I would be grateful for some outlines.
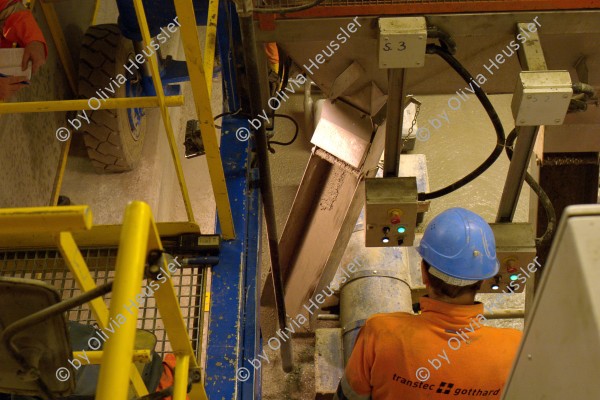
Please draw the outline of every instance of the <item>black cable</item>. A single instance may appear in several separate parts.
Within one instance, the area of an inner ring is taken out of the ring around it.
[[[581,112],[586,111],[588,107],[586,102],[582,100],[572,99],[570,102],[568,109],[568,112]]]
[[[583,93],[584,94],[589,97],[592,98],[596,96],[595,88],[592,86],[588,84],[580,82],[577,82],[572,84],[572,88],[575,94]]]
[[[224,112],[216,115],[213,119],[214,121],[225,116],[234,116],[238,115],[245,116],[249,118],[251,117],[249,114],[241,113],[242,109],[240,107],[238,110],[231,112]],[[218,125],[215,125],[216,128],[221,129],[222,129],[222,127]]]
[[[454,55],[456,51],[456,43],[449,33],[435,26],[427,26],[427,34],[428,38],[438,39],[441,45],[441,47],[448,51],[450,54]]]
[[[255,13],[272,14],[283,14],[302,11],[316,6],[322,3],[325,0],[315,0],[308,4],[297,6],[282,8],[256,8],[252,11]]]
[[[281,65],[283,72],[281,79],[281,89],[278,91],[282,91],[288,86],[290,73],[292,65],[293,62],[291,58],[287,56],[285,56],[284,60],[281,64]],[[281,50],[279,53],[281,56],[283,53]]]
[[[297,121],[292,117],[288,115],[282,114],[274,114],[275,118],[276,117],[284,118],[290,120],[294,124],[295,128],[294,136],[293,137],[290,141],[286,142],[282,142],[270,140],[268,143],[268,147],[270,152],[273,153],[276,151],[270,146],[275,145],[284,146],[288,146],[295,142],[298,136],[299,130],[299,126]]]
[[[525,180],[538,197],[546,213],[548,222],[545,233],[540,238],[536,238],[536,245],[539,246],[547,242],[552,240],[557,223],[555,210],[551,201],[546,193],[536,180],[526,171]],[[506,140],[506,153],[509,159],[512,160],[513,151],[512,147],[517,137],[517,133],[516,129],[513,129],[508,136]]]
[[[499,157],[502,153],[505,143],[505,137],[504,130],[499,117],[484,91],[476,84],[473,88],[477,97],[482,104],[495,128],[497,139],[496,146],[488,158],[478,167],[473,171],[459,180],[441,189],[428,193],[419,193],[418,200],[422,201],[440,197],[450,193],[460,188],[469,183],[486,171]],[[475,80],[468,71],[462,66],[458,60],[451,55],[448,51],[437,45],[429,44],[427,47],[427,54],[436,54],[442,58],[468,83]]]
[[[299,125],[297,121],[292,117],[288,115],[282,114],[274,114],[274,117],[278,117],[283,118],[290,120],[294,124],[295,130],[294,134],[291,140],[287,142],[283,142],[270,140],[268,143],[268,148],[271,153],[275,153],[275,150],[270,146],[275,145],[284,146],[288,146],[294,143],[298,137],[299,131]],[[241,108],[237,110],[232,112],[224,112],[219,114],[214,117],[214,121],[225,116],[233,116],[240,115],[250,117],[250,115],[248,114],[241,113]],[[221,129],[221,126],[215,125],[215,127]]]

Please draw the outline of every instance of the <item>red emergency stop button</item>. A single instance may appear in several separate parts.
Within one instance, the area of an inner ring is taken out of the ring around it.
[[[389,212],[390,217],[391,217],[390,221],[392,225],[398,224],[401,222],[401,218],[402,214],[403,214],[401,210],[393,210]]]

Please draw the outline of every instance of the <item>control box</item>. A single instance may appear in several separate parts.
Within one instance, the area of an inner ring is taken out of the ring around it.
[[[365,234],[365,247],[381,247],[412,246],[414,241],[417,218],[417,186],[416,177],[392,177],[388,178],[365,178],[366,203],[365,212],[366,225]]]
[[[528,279],[541,267],[536,256],[535,238],[532,225],[528,223],[490,223],[495,238],[497,258],[500,265],[499,273],[493,278],[484,281],[480,292],[487,293],[517,293],[522,292]]]
[[[561,125],[565,119],[573,93],[572,86],[572,82],[568,71],[522,71],[520,73],[511,106],[516,126]]]
[[[424,66],[427,40],[427,25],[424,17],[388,17],[378,19],[379,31],[379,68],[385,69],[396,68],[412,68]]]

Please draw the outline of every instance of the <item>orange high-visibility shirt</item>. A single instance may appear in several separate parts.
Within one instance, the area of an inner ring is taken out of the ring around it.
[[[355,347],[346,367],[341,386],[348,399],[371,399],[375,400],[466,399],[499,399],[520,343],[522,334],[519,330],[487,327],[482,325],[484,308],[482,303],[471,305],[455,305],[423,297],[420,302],[422,313],[418,315],[403,313],[377,314],[368,319],[358,336]]]
[[[278,65],[279,63],[279,55],[278,48],[276,42],[268,42],[270,43],[265,43],[264,47],[267,58],[270,64],[274,64]]]
[[[47,53],[47,47],[45,39],[40,29],[31,12],[23,7],[18,0],[0,0],[0,26],[1,30],[0,43],[0,47],[11,48],[15,42],[20,47],[26,47],[30,42],[37,41],[43,43]]]

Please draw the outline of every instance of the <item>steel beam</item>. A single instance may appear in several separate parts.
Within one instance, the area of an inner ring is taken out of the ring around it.
[[[496,219],[496,222],[511,222],[514,216],[526,173],[536,140],[539,126],[517,126],[518,139],[515,145],[513,156],[510,165],[502,194]],[[544,55],[539,36],[537,32],[530,32],[530,37],[519,50],[519,56],[524,70],[546,70],[546,64]],[[517,23],[516,35],[520,33],[522,29],[527,29],[527,24]]]
[[[258,286],[260,286],[259,253],[259,244],[262,219],[258,188],[251,183],[259,176],[256,168],[250,169],[251,143],[236,140],[235,131],[240,127],[249,128],[248,122],[244,118],[225,117],[223,121],[222,153],[228,190],[238,206],[232,209],[237,236],[235,240],[224,242],[221,248],[219,265],[212,269],[211,298],[211,308],[206,349],[206,377],[205,381],[207,394],[210,399],[255,399],[260,398],[261,369],[255,370],[247,360],[254,360],[260,352],[260,328],[258,324]],[[217,223],[216,233],[221,229]],[[248,378],[243,382],[239,376]]]
[[[285,302],[280,260],[277,228],[274,199],[272,187],[266,127],[262,124],[256,131],[256,144],[258,159],[260,192],[262,197],[266,223],[271,265],[271,275],[273,283],[278,320],[280,329],[284,332],[287,327],[286,307]],[[239,17],[242,34],[242,42],[244,46],[245,64],[251,96],[251,115],[258,115],[262,108],[260,78],[252,14],[245,13]],[[292,341],[283,341],[280,350],[282,361],[282,367],[285,372],[292,372],[293,366]]]
[[[388,94],[387,107],[386,128],[385,145],[384,166],[383,171],[384,177],[397,177],[399,168],[401,154],[403,145],[402,136],[402,131],[404,115],[403,109],[404,87],[406,69],[388,69]]]
[[[509,166],[508,172],[501,198],[498,211],[496,222],[512,222],[519,198],[535,142],[537,137],[538,127],[534,126],[532,127],[517,127],[518,137],[514,150],[513,156]]]

